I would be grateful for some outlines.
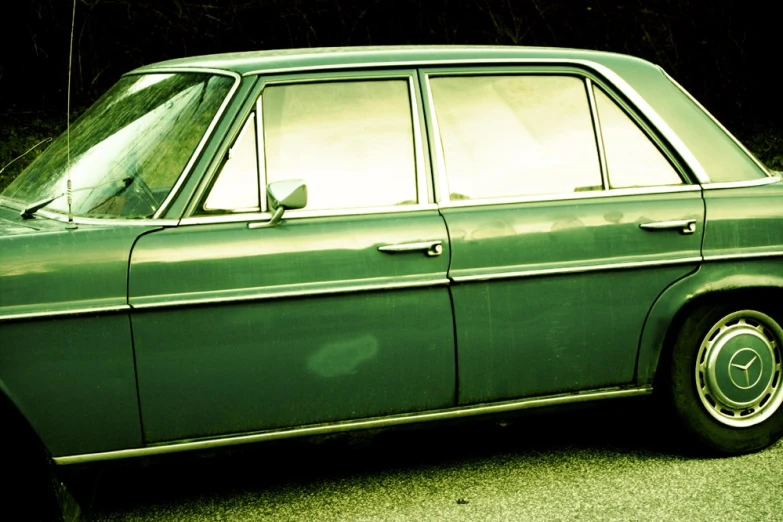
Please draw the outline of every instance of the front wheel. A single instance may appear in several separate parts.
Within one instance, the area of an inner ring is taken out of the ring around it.
[[[0,445],[4,451],[0,455],[0,466],[5,480],[0,490],[0,504],[5,512],[13,514],[12,518],[21,520],[65,522],[78,520],[80,509],[78,505],[58,478],[50,458],[40,442],[26,423],[10,405],[8,400],[0,395]]]
[[[760,450],[776,442],[783,434],[783,368],[781,346],[783,342],[783,330],[774,316],[753,307],[726,305],[702,307],[685,320],[673,347],[670,370],[671,378],[669,385],[674,411],[690,436],[703,447],[722,454],[740,454]]]

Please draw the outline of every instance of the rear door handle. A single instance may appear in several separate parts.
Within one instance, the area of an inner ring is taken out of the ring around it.
[[[640,224],[641,229],[650,231],[667,230],[677,230],[682,234],[693,234],[696,230],[696,220],[689,219],[687,220],[679,220],[669,221],[653,222]]]
[[[432,240],[434,241],[429,241],[406,243],[385,245],[378,247],[378,251],[391,254],[400,253],[422,251],[429,257],[433,257],[441,255],[443,251],[442,241],[438,240]]]

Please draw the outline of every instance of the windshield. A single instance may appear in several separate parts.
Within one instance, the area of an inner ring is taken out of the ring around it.
[[[73,215],[87,217],[138,218],[151,217],[166,197],[185,168],[234,82],[231,77],[188,73],[135,75],[124,77],[77,120],[70,128],[70,166],[68,158],[68,141],[65,134],[59,137],[8,186],[1,196],[11,202],[24,207],[48,198],[54,198],[45,209],[67,213],[67,198],[59,196],[65,192],[69,171],[72,182]]]

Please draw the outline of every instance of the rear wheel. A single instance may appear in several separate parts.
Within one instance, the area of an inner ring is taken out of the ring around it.
[[[781,381],[783,370],[781,346],[783,342],[783,330],[772,314],[754,307],[724,304],[700,308],[685,320],[672,350],[670,392],[675,413],[695,442],[715,452],[726,454],[740,454],[759,450],[776,442],[783,434],[783,385]]]

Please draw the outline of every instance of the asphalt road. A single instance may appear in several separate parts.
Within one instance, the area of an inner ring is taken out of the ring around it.
[[[418,521],[599,520],[723,520],[740,521],[783,520],[783,442],[759,453],[741,457],[714,459],[683,452],[667,426],[655,417],[646,400],[631,400],[597,406],[575,412],[543,413],[502,422],[498,420],[302,441],[283,441],[256,445],[252,448],[208,455],[179,455],[152,462],[113,464],[79,479],[79,496],[87,507],[82,520],[185,521]]]

